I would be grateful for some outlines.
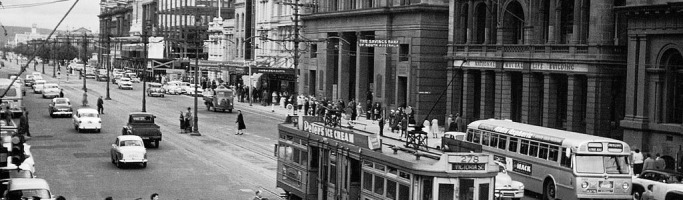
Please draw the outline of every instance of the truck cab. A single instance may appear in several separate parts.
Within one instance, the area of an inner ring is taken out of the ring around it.
[[[141,137],[146,144],[150,144],[154,143],[154,147],[157,148],[159,147],[159,143],[162,139],[162,134],[158,125],[156,125],[154,121],[156,117],[153,114],[140,112],[129,113],[129,117],[127,125],[123,127],[122,131],[122,135],[136,135]]]

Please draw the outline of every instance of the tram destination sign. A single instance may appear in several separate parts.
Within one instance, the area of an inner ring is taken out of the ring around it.
[[[484,163],[452,163],[452,168],[450,169],[457,171],[482,171],[486,170],[486,164]]]
[[[476,172],[485,172],[490,169],[486,166],[491,163],[490,155],[486,154],[478,153],[448,153],[448,162],[450,165],[450,171],[465,172],[463,171]]]
[[[358,43],[358,46],[361,47],[398,47],[399,45],[399,41],[397,40],[381,40],[374,39],[376,40],[368,39],[360,39]]]

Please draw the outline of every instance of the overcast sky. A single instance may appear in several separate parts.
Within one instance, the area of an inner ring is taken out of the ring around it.
[[[4,7],[0,7],[0,23],[6,26],[16,26],[31,27],[32,24],[36,24],[40,28],[53,29],[59,21],[74,3],[76,0],[12,0],[0,0]],[[75,7],[58,28],[58,30],[71,30],[83,27],[95,32],[99,32],[99,20],[97,16],[99,13],[99,4],[100,0],[79,0]],[[56,2],[51,4],[27,7],[26,6],[43,3],[48,3],[51,2]]]

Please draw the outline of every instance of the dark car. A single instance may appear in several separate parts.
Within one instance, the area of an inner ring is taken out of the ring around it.
[[[97,75],[96,80],[98,81],[105,82],[109,80],[107,75],[101,74],[99,75]]]
[[[140,112],[134,112],[129,114],[128,124],[122,128],[122,135],[136,135],[141,137],[144,142],[149,144],[154,143],[154,147],[157,148],[159,147],[159,143],[162,139],[162,134],[158,125],[156,125],[154,121],[156,117],[153,114]]]
[[[50,104],[49,107],[49,113],[51,117],[60,116],[66,116],[71,117],[73,113],[72,107],[70,102],[68,98],[54,98]]]

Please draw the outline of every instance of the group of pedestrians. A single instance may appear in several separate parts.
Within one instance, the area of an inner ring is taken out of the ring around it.
[[[193,126],[192,122],[193,116],[191,107],[188,107],[186,112],[180,112],[180,119],[179,117],[181,133],[185,133],[192,132],[192,128]],[[234,135],[243,135],[245,130],[246,130],[246,124],[243,116],[241,110],[237,110],[238,113],[237,118],[235,122],[236,123],[237,131]]]
[[[632,156],[633,162],[633,166],[634,174],[640,174],[644,171],[646,170],[655,169],[662,170],[666,168],[666,163],[659,153],[654,154],[656,156],[654,159],[650,153],[646,153],[644,157],[642,153],[639,149],[635,149],[635,154],[634,152]]]

